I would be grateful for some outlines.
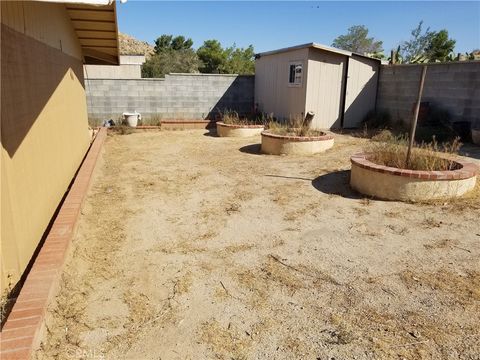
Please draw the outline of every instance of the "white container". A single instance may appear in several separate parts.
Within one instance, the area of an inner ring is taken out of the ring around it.
[[[139,120],[141,120],[141,114],[136,112],[131,113],[127,112],[125,112],[123,113],[124,121],[131,127],[136,127],[138,123]]]

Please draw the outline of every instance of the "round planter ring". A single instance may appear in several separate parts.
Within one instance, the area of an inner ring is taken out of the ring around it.
[[[334,144],[334,139],[332,135],[324,134],[326,135],[305,137],[297,136],[288,136],[278,135],[271,133],[268,130],[261,133],[262,137],[261,150],[263,153],[275,155],[306,155],[319,153],[331,148]]]
[[[352,188],[363,194],[386,200],[417,201],[424,201],[428,200],[453,198],[458,197],[470,191],[475,187],[478,168],[475,164],[459,159],[454,160],[458,165],[459,169],[446,171],[422,171],[401,169],[379,165],[368,160],[368,154],[362,153],[358,153],[351,157],[352,168],[351,169],[350,184]]]
[[[253,136],[258,135],[264,130],[264,125],[244,125],[230,124],[226,124],[222,122],[217,122],[216,124],[217,132],[218,136],[223,137],[249,137]]]

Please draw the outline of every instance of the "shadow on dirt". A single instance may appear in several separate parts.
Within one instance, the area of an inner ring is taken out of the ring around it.
[[[358,193],[351,188],[349,184],[350,176],[350,170],[342,170],[325,174],[315,178],[312,182],[313,187],[319,191],[327,194],[334,195],[338,195],[346,198],[355,199],[362,199],[363,197]]]
[[[240,148],[239,151],[245,153],[257,155],[263,155],[261,152],[261,144],[249,144],[251,145],[247,145]]]
[[[209,137],[218,137],[218,135],[216,129],[207,129],[207,133],[206,131],[203,135]]]

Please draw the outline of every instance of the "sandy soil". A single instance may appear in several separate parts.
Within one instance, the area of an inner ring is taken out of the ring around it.
[[[335,147],[322,155],[290,157],[259,155],[258,139],[213,138],[202,131],[178,132],[143,132],[108,137],[101,166],[95,177],[65,269],[59,295],[49,309],[48,332],[34,358],[146,359],[480,359],[480,196],[458,202],[432,205],[408,204],[367,199],[351,191],[348,185],[349,155],[360,149],[366,140],[337,134]]]

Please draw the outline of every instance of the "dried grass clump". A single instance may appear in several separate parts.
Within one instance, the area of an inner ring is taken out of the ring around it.
[[[447,159],[445,155],[450,155],[457,154],[461,144],[457,137],[453,141],[439,144],[434,137],[432,142],[426,143],[415,144],[412,150],[410,164],[406,163],[407,152],[408,148],[408,139],[405,135],[395,136],[389,130],[384,130],[372,138],[373,141],[368,144],[363,150],[369,154],[369,160],[376,164],[403,169],[429,171],[436,171],[453,170],[458,169],[459,165],[453,160]]]
[[[123,125],[123,124],[121,125],[113,126],[109,128],[111,131],[111,133],[114,133],[120,135],[129,135],[133,133],[134,133],[134,128],[130,127],[131,126]]]
[[[241,116],[235,111],[226,110],[228,111],[221,113],[222,121],[223,123],[231,125],[265,125],[267,122],[267,118],[263,115],[245,116]]]
[[[297,136],[301,137],[320,136],[326,135],[326,133],[322,131],[310,128],[309,125],[305,125],[302,119],[298,118],[294,118],[285,123],[280,123],[276,121],[270,121],[268,124],[268,128],[270,132],[277,135],[286,136]]]

